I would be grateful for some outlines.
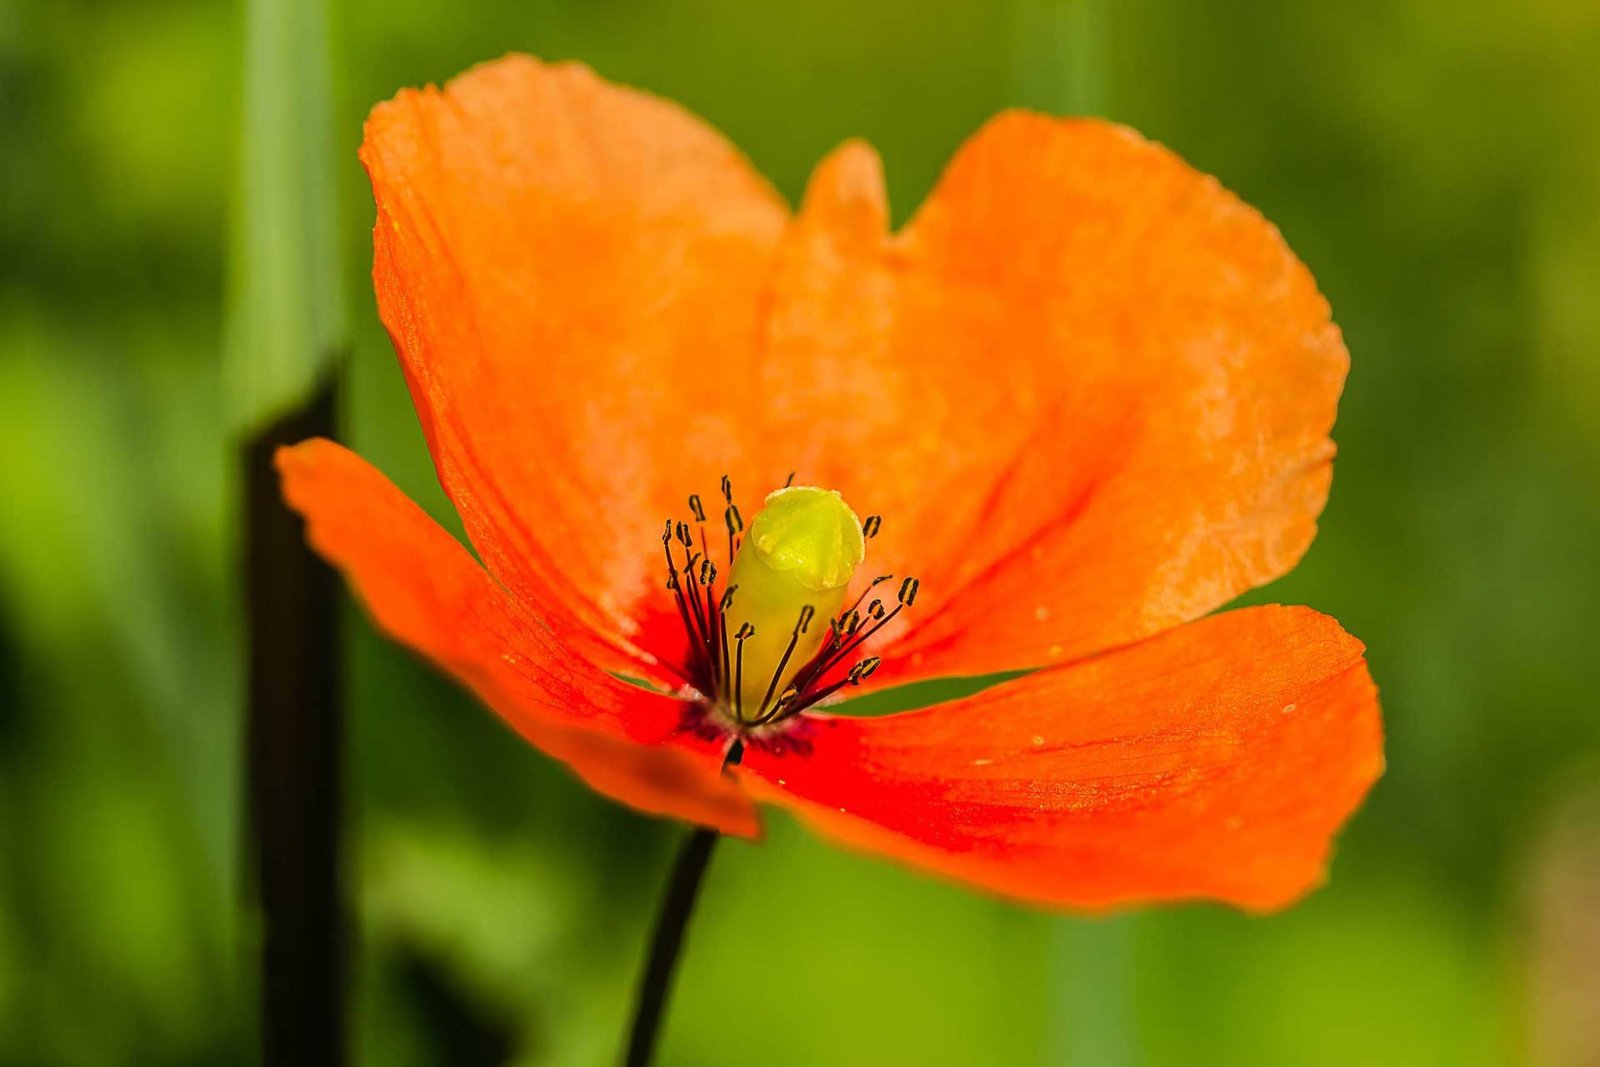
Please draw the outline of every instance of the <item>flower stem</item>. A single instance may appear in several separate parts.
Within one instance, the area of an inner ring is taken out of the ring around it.
[[[695,828],[685,839],[678,853],[657,919],[646,967],[641,979],[625,1063],[630,1067],[645,1067],[651,1062],[665,1006],[689,921],[715,845],[720,835],[714,830]]]

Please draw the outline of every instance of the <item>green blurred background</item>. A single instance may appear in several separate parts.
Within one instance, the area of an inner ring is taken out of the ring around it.
[[[884,153],[897,216],[904,219],[963,136],[1008,103],[1106,114],[1166,143],[1265,211],[1314,270],[1346,333],[1354,365],[1340,413],[1335,487],[1316,546],[1296,573],[1254,598],[1313,603],[1367,641],[1387,712],[1389,772],[1342,839],[1330,885],[1290,912],[1264,921],[1205,906],[1084,920],[1022,910],[827,847],[775,816],[765,845],[726,844],[716,859],[669,1018],[662,1062],[684,1064],[1467,1064],[1600,1062],[1600,671],[1600,73],[1600,7],[1591,0],[1372,0],[1205,5],[1166,0],[718,2],[714,0],[337,0],[328,19],[329,182],[338,228],[315,258],[326,319],[349,340],[344,436],[440,516],[447,515],[367,283],[371,205],[354,153],[371,103],[513,49],[585,60],[607,76],[679,99],[723,128],[793,198],[813,161],[847,135],[865,135]],[[0,1063],[248,1063],[253,1049],[252,939],[241,918],[237,455],[223,368],[230,293],[249,288],[240,174],[247,20],[241,6],[212,0],[0,0]],[[615,1056],[647,922],[678,831],[599,800],[407,655],[377,639],[351,610],[350,881],[357,915],[353,1030],[363,1063],[609,1063]]]

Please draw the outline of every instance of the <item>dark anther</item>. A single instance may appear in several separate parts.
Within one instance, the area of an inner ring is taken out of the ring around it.
[[[788,476],[784,484],[785,488],[791,487],[796,476],[796,471],[791,471]]]
[[[697,522],[706,522],[706,517],[700,497],[696,494],[691,494],[688,498],[688,505]]]
[[[743,529],[743,525],[742,518],[737,507],[730,504],[726,510],[725,515],[725,520],[730,535],[740,533]]]
[[[733,602],[734,594],[738,587],[737,585],[727,587],[721,599],[720,609],[724,614],[728,612]]]
[[[796,634],[802,634],[806,633],[808,626],[814,617],[815,611],[814,606],[807,604],[802,606],[799,616]]]
[[[880,664],[880,657],[869,657],[855,665],[849,672],[849,680],[851,684],[859,685],[865,679],[873,674]]]
[[[665,530],[662,537],[662,541],[664,545],[670,545],[673,534],[673,522],[667,519],[665,525]]]
[[[702,562],[700,570],[700,578],[701,584],[708,587],[714,584],[717,574],[717,570],[714,564],[708,558]]]
[[[881,599],[874,599],[867,608],[867,612],[875,621],[884,618],[885,611],[883,603]]]
[[[853,635],[859,627],[860,621],[860,615],[859,611],[852,609],[841,619],[840,628],[846,635]]]
[[[881,526],[881,516],[875,514],[870,516],[863,522],[863,533],[864,537],[869,539],[875,537],[878,533]]]
[[[724,474],[721,480],[721,491],[726,503],[732,505],[732,494],[731,481],[728,475]]]
[[[755,635],[755,628],[749,622],[745,622],[739,628],[734,635],[736,640],[743,641]]]
[[[675,533],[678,541],[683,544],[686,548],[692,548],[693,541],[690,529],[687,523],[681,521],[676,524]]]
[[[670,591],[676,592],[680,587],[677,572],[670,572],[666,584],[666,588]]]
[[[920,583],[916,578],[908,577],[902,582],[898,592],[899,603],[908,607],[912,605],[920,588]]]

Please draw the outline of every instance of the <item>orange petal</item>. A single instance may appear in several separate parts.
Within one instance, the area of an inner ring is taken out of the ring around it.
[[[801,480],[838,488],[863,513],[883,513],[883,533],[869,549],[869,570],[918,574],[923,597],[887,641],[880,681],[917,674],[973,674],[1066,661],[1191,620],[1292,567],[1310,543],[1330,480],[1331,428],[1348,358],[1312,278],[1265,219],[1177,157],[1120,126],[1013,112],[994,119],[961,149],[927,202],[901,234],[889,235],[878,160],[866,145],[851,142],[818,166],[799,217],[781,245],[768,299],[769,437],[791,443]]]
[[[882,718],[815,716],[800,725],[787,750],[751,746],[738,772],[756,797],[785,806],[825,836],[1011,896],[1054,905],[1101,907],[1140,901],[1211,898],[1258,910],[1285,906],[1322,881],[1332,836],[1382,771],[1381,718],[1360,644],[1330,619],[1305,608],[1264,607],[1226,613],[1075,665],[1042,671],[948,705]]]
[[[684,729],[685,703],[616,680],[580,654],[594,648],[594,639],[568,618],[530,616],[456,541],[362,458],[331,441],[316,439],[279,451],[277,459],[287,500],[307,519],[311,545],[345,574],[380,627],[462,682],[535,746],[567,764],[596,789],[644,811],[674,816],[748,837],[759,832],[755,811],[732,780],[721,773],[722,746]]]
[[[636,619],[654,610],[671,613],[657,541],[664,518],[684,516],[689,492],[703,493],[719,525],[715,496],[721,474],[730,473],[751,504],[786,477],[758,430],[755,360],[757,292],[788,212],[777,195],[718,133],[672,103],[603,82],[584,67],[513,56],[476,68],[440,90],[406,91],[371,112],[361,153],[377,199],[374,272],[380,312],[404,365],[440,476],[485,564],[510,589],[533,602],[555,595],[598,632],[652,644],[671,657],[683,644],[677,625],[641,634]],[[613,654],[602,666],[631,671],[626,654]]]

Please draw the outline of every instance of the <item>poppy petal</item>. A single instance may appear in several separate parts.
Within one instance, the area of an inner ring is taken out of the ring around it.
[[[439,90],[406,91],[372,110],[361,151],[377,202],[374,273],[380,313],[399,354],[441,478],[488,570],[519,596],[558,595],[578,618],[610,638],[631,638],[665,659],[682,657],[682,629],[638,624],[652,610],[671,613],[657,542],[663,519],[684,516],[689,492],[713,495],[724,472],[749,491],[777,487],[787,470],[760,454],[754,354],[758,288],[788,213],[779,196],[718,133],[671,102],[603,82],[585,67],[517,55],[473,69]],[[628,671],[628,642],[601,665]]]
[[[784,806],[825,836],[1014,897],[1048,904],[1097,908],[1141,901],[1210,898],[1258,911],[1285,906],[1322,881],[1333,835],[1383,770],[1378,703],[1359,642],[1310,609],[1273,606],[1224,613],[1081,663],[1038,672],[951,704],[880,718],[817,715],[798,726],[785,747],[751,745],[738,772],[754,796]]]
[[[462,546],[365,460],[331,441],[316,439],[279,451],[277,459],[287,501],[306,518],[311,545],[345,574],[380,627],[463,683],[536,747],[564,762],[595,789],[649,813],[671,815],[739,835],[755,836],[759,828],[753,807],[722,769],[721,745],[685,728],[686,703],[616,680],[562,641],[588,639],[570,623],[532,616],[472,558]]]
[[[1307,549],[1328,490],[1333,449],[1328,437],[1347,366],[1346,350],[1309,273],[1260,215],[1170,152],[1117,125],[1012,112],[992,120],[961,149],[929,198],[901,233],[889,233],[879,162],[866,145],[850,143],[821,164],[777,256],[769,297],[767,373],[774,406],[767,432],[796,445],[800,479],[837,488],[862,511],[883,514],[882,534],[871,545],[872,570],[918,574],[923,598],[885,636],[877,681],[1036,667],[1123,645],[1201,615],[1289,569]]]

